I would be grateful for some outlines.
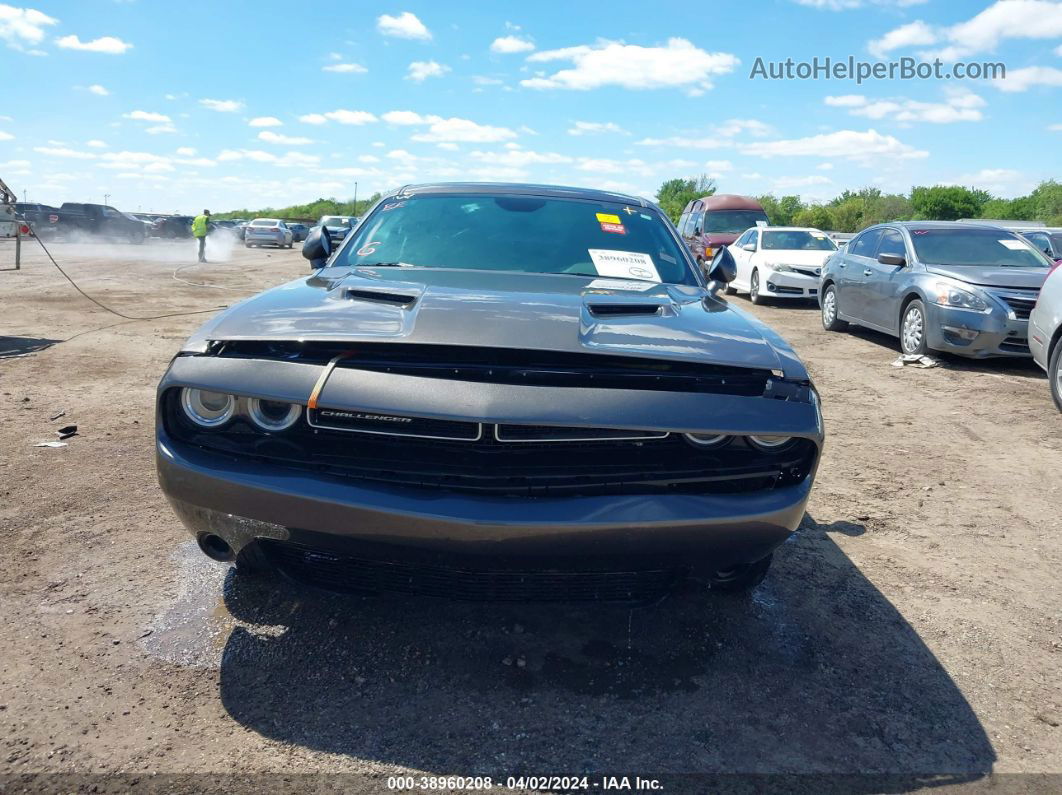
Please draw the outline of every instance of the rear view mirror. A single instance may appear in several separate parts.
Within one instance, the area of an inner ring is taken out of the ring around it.
[[[313,228],[306,237],[302,249],[302,255],[310,261],[313,269],[324,267],[331,253],[331,241],[327,231],[324,227],[317,226]]]
[[[736,263],[731,253],[727,247],[723,246],[718,249],[707,270],[707,277],[716,290],[721,285],[733,281],[736,276]]]
[[[747,243],[742,246],[743,250],[750,252],[756,252],[756,245],[752,243]]]
[[[906,263],[905,257],[894,254],[880,253],[877,258],[879,263],[899,267],[903,267]]]

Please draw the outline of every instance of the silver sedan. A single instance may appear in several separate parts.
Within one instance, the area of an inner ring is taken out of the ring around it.
[[[245,247],[249,248],[254,246],[269,245],[280,247],[293,248],[293,233],[282,220],[261,218],[254,220],[246,226],[244,235]]]
[[[1029,347],[1035,361],[1047,371],[1050,384],[1050,390],[1056,406],[1062,412],[1062,267],[1056,265],[1042,288],[1036,305],[1030,314],[1029,323]]]

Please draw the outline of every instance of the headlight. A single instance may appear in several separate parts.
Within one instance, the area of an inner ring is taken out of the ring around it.
[[[234,396],[224,393],[208,391],[195,388],[181,388],[181,405],[187,417],[197,424],[204,427],[217,427],[227,422],[232,416],[235,410],[236,402]]]
[[[793,268],[789,265],[785,264],[775,264],[767,266],[778,272],[792,272]]]
[[[252,421],[263,430],[270,431],[281,431],[291,427],[300,417],[302,408],[300,404],[265,400],[257,398],[250,398],[247,404],[247,411]]]
[[[728,441],[730,437],[722,434],[718,435],[708,434],[694,434],[688,433],[683,435],[688,442],[697,447],[702,448],[712,448],[721,446]]]
[[[936,283],[936,294],[933,300],[939,305],[981,312],[987,310],[988,306],[986,302],[975,294],[946,283]]]
[[[785,446],[791,442],[793,437],[772,435],[768,436],[757,436],[751,435],[746,437],[753,446],[766,451],[772,451],[777,450]]]

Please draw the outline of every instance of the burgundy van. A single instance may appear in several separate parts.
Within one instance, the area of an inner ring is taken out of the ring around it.
[[[688,202],[677,225],[678,230],[697,260],[702,263],[710,262],[718,248],[733,243],[739,235],[759,222],[768,223],[768,217],[759,202],[749,197],[727,194],[717,194]]]

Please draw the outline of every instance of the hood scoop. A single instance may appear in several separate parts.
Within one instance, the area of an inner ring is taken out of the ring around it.
[[[587,304],[588,309],[591,315],[598,317],[650,316],[660,314],[664,306],[660,303],[650,303],[616,302],[612,303],[596,302]]]
[[[356,300],[366,301],[408,308],[419,298],[419,294],[395,292],[384,290],[357,288],[347,288],[345,292],[346,297]]]

